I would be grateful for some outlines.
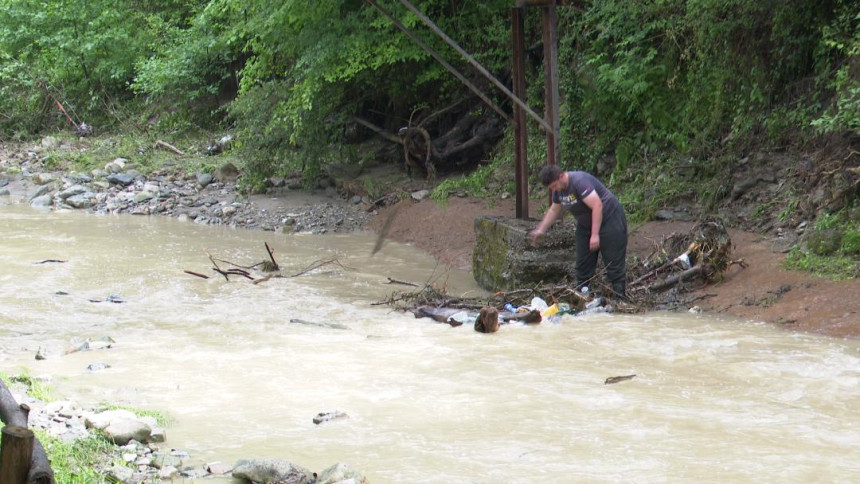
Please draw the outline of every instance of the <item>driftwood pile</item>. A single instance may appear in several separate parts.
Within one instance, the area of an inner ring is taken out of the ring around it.
[[[250,265],[241,265],[237,263],[216,258],[207,252],[208,257],[212,264],[211,270],[224,277],[226,281],[230,281],[230,276],[238,276],[246,279],[256,285],[267,281],[274,277],[297,277],[308,273],[320,268],[331,265],[335,265],[347,269],[335,258],[315,261],[305,268],[298,272],[288,275],[284,275],[280,266],[277,262],[274,256],[274,250],[270,247],[268,243],[264,243],[267,253],[267,259]],[[207,280],[210,276],[198,272],[184,269],[184,273]],[[263,277],[255,277],[254,270],[265,273]],[[218,264],[230,266],[230,268],[225,268]]]
[[[538,324],[544,319],[540,310],[530,308],[526,310],[513,311],[505,307],[509,304],[520,308],[529,306],[534,297],[542,298],[548,305],[558,304],[568,306],[571,312],[581,312],[595,299],[575,290],[573,284],[562,283],[495,293],[489,297],[479,298],[456,297],[449,294],[444,286],[430,282],[422,285],[396,280],[389,278],[389,283],[411,286],[416,289],[394,291],[384,300],[373,305],[388,305],[405,312],[410,312],[417,318],[428,318],[455,326],[460,326],[467,322],[473,323],[476,331],[490,333],[498,331],[500,325],[512,323]],[[616,302],[622,311],[633,312],[632,308],[624,302]],[[474,320],[463,320],[464,313],[477,314]]]
[[[689,233],[673,233],[657,243],[651,255],[628,268],[628,297],[638,305],[648,307],[658,306],[662,293],[670,290],[679,293],[689,291],[720,280],[728,267],[737,264],[744,268],[747,266],[743,259],[731,260],[733,244],[730,237],[722,222],[715,219],[705,219],[696,224]]]
[[[674,300],[678,301],[677,295],[719,280],[729,266],[736,264],[747,267],[743,259],[731,260],[732,241],[723,224],[714,218],[699,222],[686,234],[673,233],[656,243],[653,252],[646,258],[628,264],[628,287],[626,300],[610,300],[614,312],[633,313],[652,308],[664,306],[665,293],[671,291]],[[417,317],[427,317],[456,326],[463,324],[462,318],[454,317],[464,311],[476,312],[475,331],[494,332],[502,324],[514,321],[536,324],[543,320],[539,311],[517,312],[505,310],[507,304],[519,307],[529,305],[533,298],[539,297],[549,305],[557,304],[567,306],[572,313],[579,313],[601,295],[611,298],[613,293],[603,281],[602,274],[598,274],[590,284],[590,294],[582,294],[571,281],[562,280],[555,284],[524,288],[501,292],[482,298],[453,297],[443,287],[429,282],[422,285],[389,279],[390,283],[409,285],[415,289],[394,291],[386,300],[376,303],[388,305],[405,312],[411,312]]]

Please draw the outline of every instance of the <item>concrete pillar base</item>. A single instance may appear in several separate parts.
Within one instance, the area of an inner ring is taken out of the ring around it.
[[[535,248],[530,246],[527,239],[528,232],[537,226],[537,221],[503,217],[488,217],[475,218],[476,245],[473,254],[472,272],[476,281],[480,286],[489,291],[502,291],[532,287],[542,284],[555,284],[566,278],[572,281],[574,277],[575,257],[575,224],[570,221],[555,224],[547,233],[541,246]]]

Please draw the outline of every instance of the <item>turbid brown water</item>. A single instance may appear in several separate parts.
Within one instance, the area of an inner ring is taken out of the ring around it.
[[[780,330],[763,323],[689,314],[565,316],[560,324],[505,325],[495,334],[480,334],[466,324],[457,328],[372,305],[397,288],[387,284],[389,278],[420,283],[432,279],[458,294],[480,292],[465,271],[445,271],[420,250],[389,241],[371,258],[375,234],[325,236],[293,235],[204,227],[163,218],[90,216],[74,212],[42,213],[20,205],[0,207],[0,265],[0,372],[51,376],[56,393],[85,405],[108,402],[165,412],[174,418],[165,446],[186,450],[195,460],[232,462],[245,457],[284,457],[317,472],[340,460],[364,471],[372,482],[761,482],[846,482],[860,473],[855,454],[860,423],[860,343]],[[272,279],[256,286],[243,278],[193,277],[183,270],[212,274],[208,255],[248,265],[266,259],[264,243],[269,243],[286,275],[300,272],[316,261],[336,258],[340,262],[298,277]],[[63,354],[74,343],[107,335],[117,342],[109,349]],[[314,424],[315,415],[342,410],[349,418]],[[634,379],[606,386],[606,378],[636,374]],[[104,361],[111,367],[92,373],[87,365]],[[50,356],[44,361],[33,359],[40,347]],[[35,264],[49,258],[68,262]],[[327,325],[290,323],[294,319]]]

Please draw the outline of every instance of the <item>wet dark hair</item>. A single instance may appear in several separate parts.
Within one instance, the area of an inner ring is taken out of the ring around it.
[[[542,168],[539,173],[539,178],[541,182],[544,186],[547,186],[557,180],[558,180],[562,173],[562,170],[558,166],[552,165],[547,165]]]

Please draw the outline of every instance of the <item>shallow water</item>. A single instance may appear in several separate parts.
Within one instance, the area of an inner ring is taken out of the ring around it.
[[[504,327],[494,335],[477,334],[468,326],[454,328],[371,304],[404,287],[386,284],[388,279],[444,284],[452,294],[482,294],[466,272],[449,271],[412,247],[389,242],[372,258],[374,235],[292,235],[208,227],[157,217],[98,217],[74,212],[42,213],[21,205],[0,205],[0,372],[52,376],[54,392],[85,405],[108,402],[165,412],[173,418],[165,446],[189,451],[193,462],[232,462],[245,457],[285,458],[317,472],[337,462],[348,462],[377,483],[679,482],[848,482],[860,475],[856,449],[860,441],[860,343],[779,331],[765,324],[686,314],[565,316],[561,324]],[[298,277],[275,278],[258,285],[237,277],[227,282],[212,271],[210,257],[247,266],[267,258],[264,243],[270,244],[285,274],[297,274],[319,260],[339,261]],[[77,342],[107,336],[117,341],[112,349],[63,354]],[[315,425],[312,421],[319,411],[345,411],[350,419]],[[345,325],[347,330],[290,323],[292,318]],[[607,376],[637,374],[633,380],[605,386]],[[92,373],[86,367],[100,361],[111,367]],[[185,269],[214,276],[206,280],[186,274]],[[124,303],[99,302],[113,294]],[[34,360],[40,347],[50,358]],[[50,258],[68,262],[36,264]]]

